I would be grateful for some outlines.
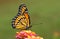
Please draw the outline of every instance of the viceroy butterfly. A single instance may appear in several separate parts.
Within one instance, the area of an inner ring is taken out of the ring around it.
[[[29,25],[31,24],[30,21],[30,17],[28,13],[28,10],[25,4],[21,4],[19,7],[19,9],[18,13],[12,20],[12,27],[18,29],[25,30],[23,29],[28,29],[32,26]]]

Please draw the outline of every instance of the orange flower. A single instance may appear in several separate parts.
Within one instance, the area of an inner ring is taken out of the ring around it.
[[[30,31],[32,30],[22,30],[24,31],[17,32],[16,37],[16,39],[43,39],[41,37],[36,34],[37,33]]]

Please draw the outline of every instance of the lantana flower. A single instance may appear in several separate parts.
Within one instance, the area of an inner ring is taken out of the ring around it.
[[[43,39],[43,38],[39,36],[34,32],[33,32],[30,30],[23,30],[19,32],[17,32],[16,37],[16,39]]]

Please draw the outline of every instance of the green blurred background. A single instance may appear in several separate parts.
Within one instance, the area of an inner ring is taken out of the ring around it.
[[[45,39],[54,39],[53,32],[58,31],[56,32],[60,32],[60,0],[0,0],[0,39],[15,39],[15,35],[17,30],[12,28],[11,25],[12,18],[14,18],[14,15],[15,17],[18,12],[18,8],[21,3],[25,3],[26,4],[29,11],[30,19],[31,17],[31,22],[32,26],[33,26],[31,30],[35,32]]]

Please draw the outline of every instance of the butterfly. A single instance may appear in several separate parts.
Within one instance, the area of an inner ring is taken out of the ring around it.
[[[23,30],[28,29],[32,27],[30,24],[31,24],[30,19],[30,17],[28,13],[28,10],[25,4],[21,4],[19,7],[18,13],[12,20],[12,27],[14,28]]]

